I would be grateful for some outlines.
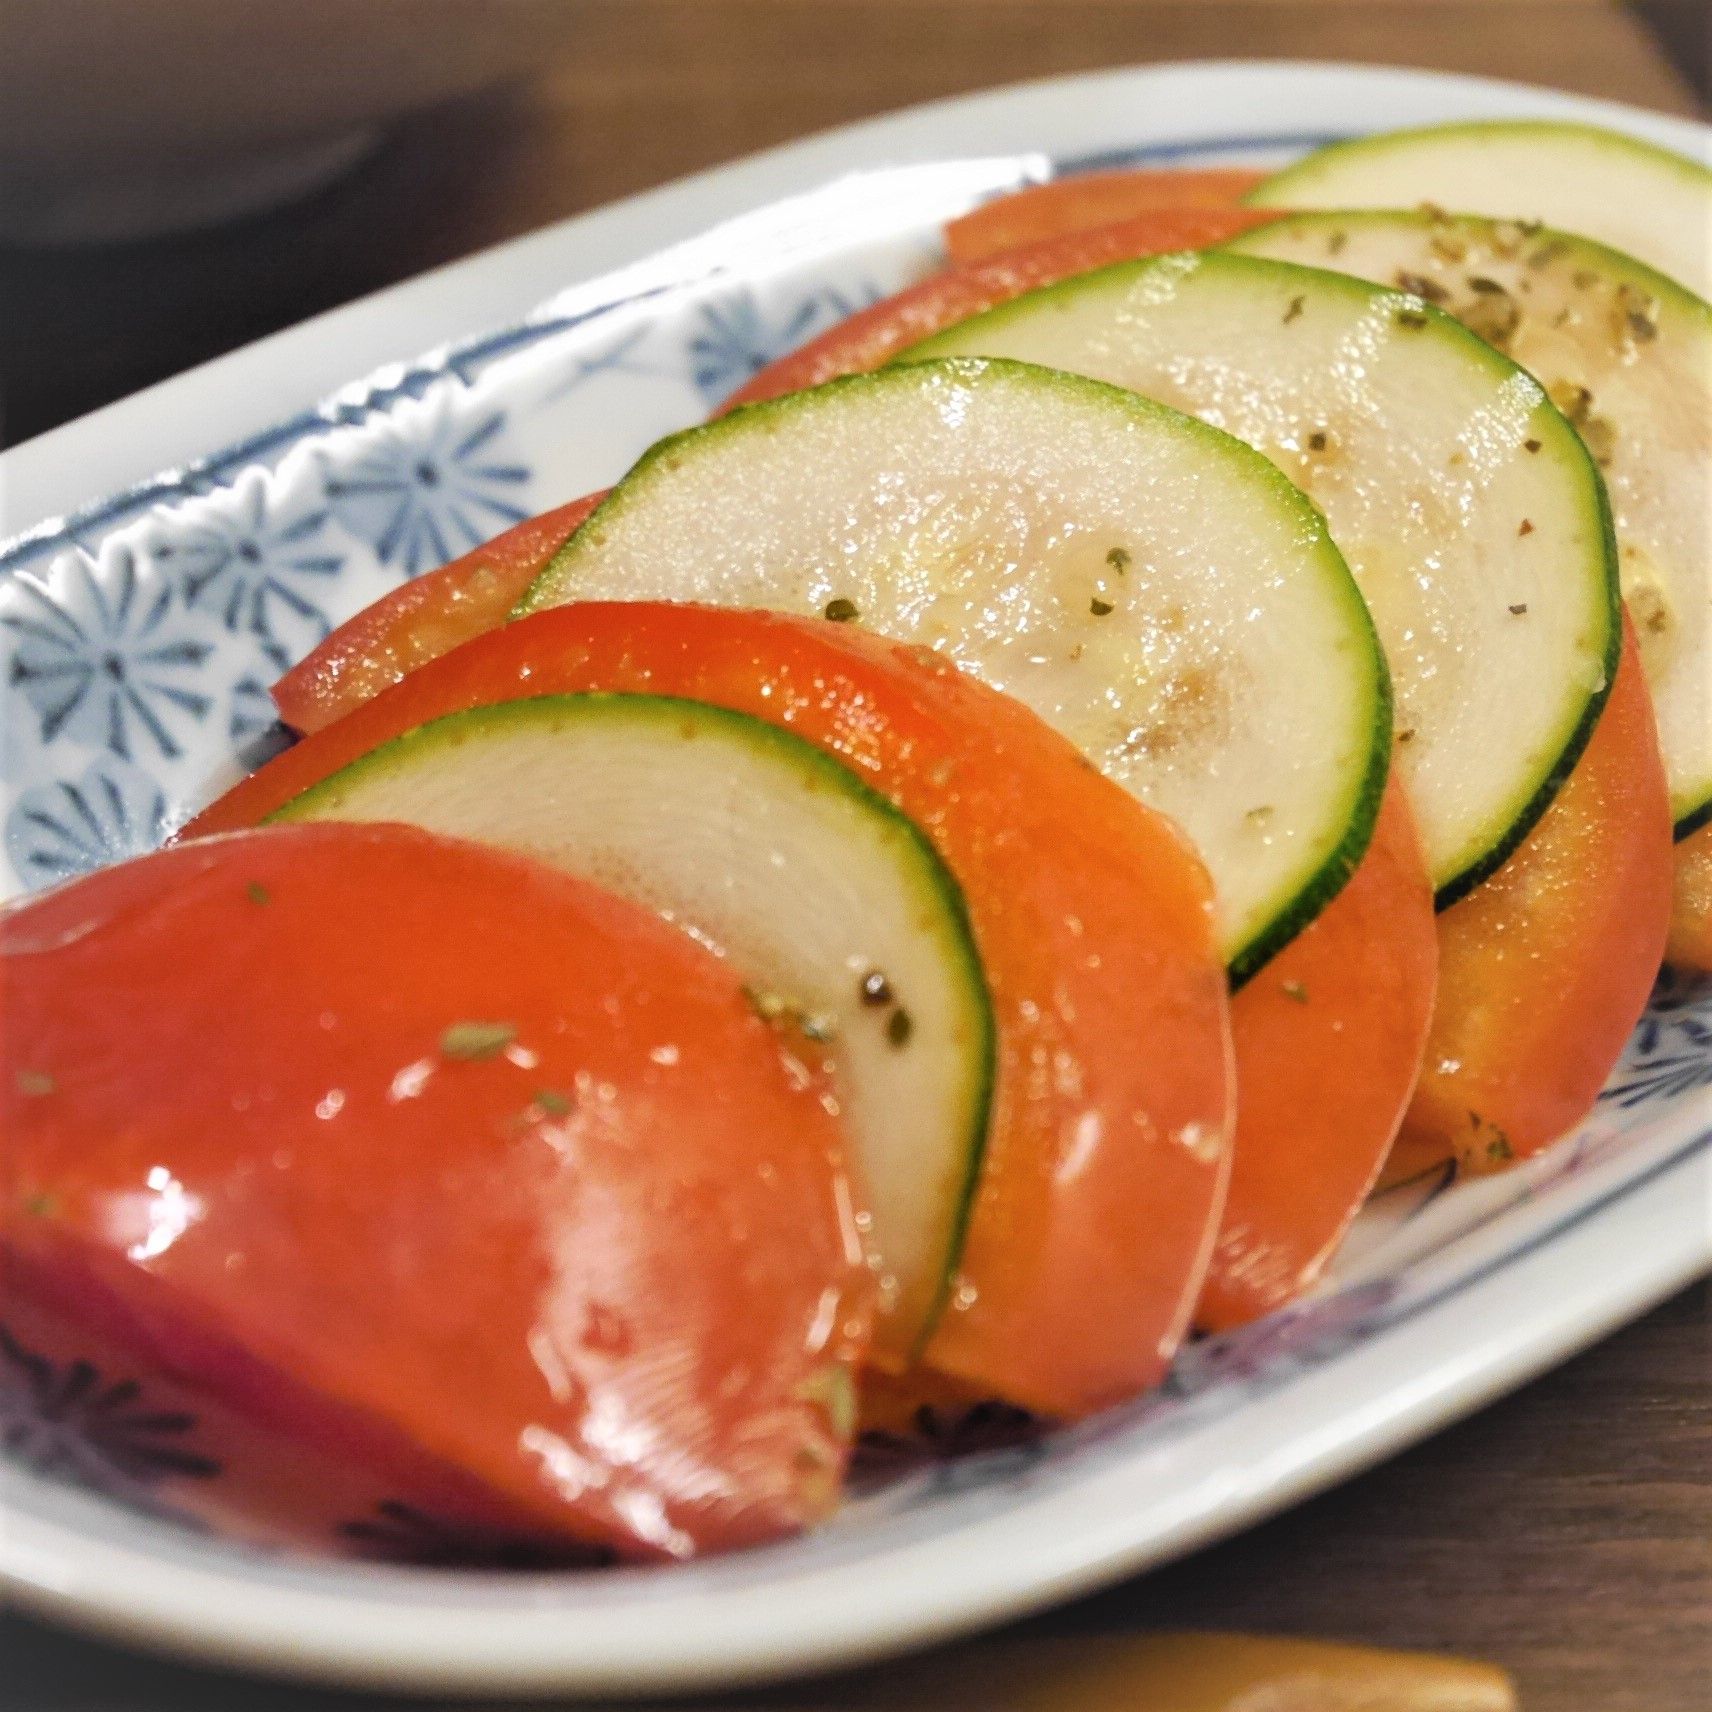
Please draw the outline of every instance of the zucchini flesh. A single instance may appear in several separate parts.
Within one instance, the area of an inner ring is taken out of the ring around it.
[[[1104,771],[1182,825],[1213,872],[1226,960],[1241,981],[1319,912],[1365,850],[1387,766],[1390,690],[1361,597],[1316,513],[1266,462],[1227,436],[1122,391],[1020,364],[962,362],[887,369],[753,406],[664,442],[646,455],[543,573],[523,611],[580,599],[678,599],[829,615],[934,648],[1033,707]]]
[[[1287,261],[1323,261],[1333,233],[1338,237],[1337,270],[1424,294],[1515,359],[1538,379],[1575,424],[1602,470],[1613,507],[1622,589],[1633,620],[1657,716],[1679,838],[1712,814],[1712,306],[1643,263],[1587,239],[1543,227],[1524,234],[1513,223],[1433,212],[1327,212],[1288,217],[1235,240],[1228,248]]]
[[[508,847],[590,878],[678,923],[743,969],[758,1012],[779,1027],[798,1031],[803,1063],[832,1055],[837,1096],[867,1189],[872,1242],[882,1282],[881,1356],[901,1367],[931,1331],[956,1264],[986,1131],[994,1052],[991,1005],[958,885],[915,825],[831,756],[788,732],[744,714],[667,696],[585,694],[516,700],[438,718],[384,745],[305,792],[269,819],[399,821]],[[866,978],[883,975],[890,1001],[878,1006],[863,992]],[[600,971],[565,970],[566,981],[598,979]]]
[[[1586,742],[1611,681],[1620,635],[1614,548],[1603,484],[1580,439],[1531,376],[1420,299],[1318,269],[1216,251],[1121,264],[1024,295],[917,346],[911,356],[974,353],[1040,362],[1134,388],[1216,424],[1263,451],[1319,505],[1367,600],[1389,659],[1397,700],[1397,760],[1407,779],[1441,908],[1497,867],[1539,817]]]
[[[1416,208],[1426,204],[1449,210],[1544,224],[1607,244],[1670,276],[1703,298],[1712,297],[1712,173],[1707,164],[1599,127],[1555,121],[1487,121],[1407,129],[1339,142],[1316,151],[1257,186],[1243,199],[1254,206],[1288,209]]]

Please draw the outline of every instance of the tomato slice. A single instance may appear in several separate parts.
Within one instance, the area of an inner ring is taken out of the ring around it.
[[[766,1539],[816,1519],[834,1502],[871,1300],[824,1086],[753,1013],[726,964],[649,913],[525,858],[396,826],[310,825],[179,846],[53,891],[0,917],[8,1005],[0,1237],[7,1286],[123,1342],[166,1375],[409,1483],[427,1464],[455,1477],[391,1494],[420,1505],[483,1494],[480,1517],[653,1559]]]
[[[1672,855],[1669,797],[1653,713],[1627,617],[1623,649],[1609,698],[1586,750],[1535,829],[1496,874],[1439,917],[1440,981],[1423,1075],[1384,1176],[1394,1182],[1451,1159],[1470,1172],[1490,1171],[1546,1147],[1585,1117],[1646,1005],[1664,950],[1671,909]]]
[[[727,400],[722,410],[801,390],[840,376],[878,368],[908,348],[956,323],[1026,292],[1105,265],[1171,251],[1209,247],[1277,217],[1277,211],[1209,207],[1159,209],[1116,224],[1056,236],[970,264],[952,266],[848,318],[799,349],[764,368]]]
[[[699,699],[778,723],[843,759],[925,831],[962,885],[996,1013],[998,1062],[987,1153],[966,1246],[961,1284],[925,1355],[931,1367],[1044,1414],[1077,1415],[1138,1391],[1163,1374],[1196,1297],[1224,1191],[1231,1096],[1225,984],[1213,942],[1209,882],[1175,829],[1104,778],[1032,713],[931,654],[834,624],[767,613],[650,603],[583,603],[524,618],[438,661],[273,761],[191,824],[190,834],[249,825],[380,743],[442,714],[523,696],[591,691],[646,692]]]
[[[1676,845],[1673,905],[1666,960],[1682,968],[1712,973],[1712,823],[1707,824]]]
[[[405,584],[347,621],[275,684],[272,695],[284,723],[304,735],[318,731],[416,668],[505,621],[546,561],[606,496],[602,491],[524,522],[457,561]],[[1073,233],[967,268],[954,267],[852,317],[798,351],[765,368],[727,402],[726,408],[796,390],[845,374],[879,367],[898,352],[956,322],[1038,286],[1105,264],[1169,250],[1212,245],[1277,215],[1240,208],[1160,209],[1106,229]]]
[[[1148,215],[1192,209],[1229,209],[1268,175],[1237,169],[1201,170],[1137,170],[1075,175],[1033,186],[985,204],[947,224],[945,233],[948,250],[954,262],[976,262],[1031,244]],[[1190,246],[1167,244],[1166,249]]]
[[[1367,854],[1343,890],[1317,919],[1234,996],[1231,1013],[1240,1100],[1231,1190],[1195,1320],[1206,1329],[1221,1330],[1269,1312],[1313,1285],[1380,1172],[1418,1078],[1433,1010],[1438,960],[1432,885],[1401,783],[1392,776]]]
[[[362,610],[334,631],[272,687],[273,700],[284,723],[304,735],[317,731],[423,664],[503,622],[552,555],[606,497],[603,490],[520,523],[453,562],[407,582]]]

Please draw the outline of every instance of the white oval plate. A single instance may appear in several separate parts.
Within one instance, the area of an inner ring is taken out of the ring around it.
[[[23,446],[0,461],[8,549],[0,557],[2,891],[26,890],[152,845],[272,742],[266,684],[325,630],[383,591],[535,510],[613,479],[652,438],[696,419],[763,361],[934,264],[942,220],[1016,183],[1098,162],[1276,163],[1327,137],[1416,122],[1489,115],[1586,117],[1705,157],[1703,128],[1537,89],[1398,71],[1234,63],[1166,67],[1061,80],[927,107],[798,144],[574,220],[300,327]],[[625,1691],[702,1687],[878,1656],[1026,1611],[1192,1549],[1351,1474],[1559,1360],[1712,1266],[1712,990],[1664,984],[1592,1121],[1542,1159],[1496,1180],[1393,1192],[1367,1211],[1322,1292],[1253,1328],[1194,1346],[1158,1394],[1037,1445],[946,1461],[880,1482],[813,1538],[674,1570],[499,1575],[384,1567],[243,1549],[174,1524],[169,1492],[85,1468],[83,1490],[47,1477],[53,1446],[37,1419],[0,1470],[0,1581],[28,1607],[135,1641],[212,1659],[346,1682],[470,1691]],[[21,1417],[19,1371],[0,1362],[0,1408]]]

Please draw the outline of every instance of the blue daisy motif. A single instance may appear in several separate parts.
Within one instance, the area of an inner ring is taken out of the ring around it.
[[[81,549],[61,556],[41,575],[22,571],[5,580],[0,596],[0,626],[11,635],[7,682],[20,690],[37,716],[44,746],[62,738],[84,748],[105,749],[127,761],[149,753],[176,759],[212,707],[204,668],[216,646],[206,619],[189,611],[174,586],[157,573],[140,570],[134,553],[122,547],[95,561]]]
[[[279,723],[277,710],[272,700],[268,683],[257,675],[247,674],[233,686],[228,709],[228,730],[232,741],[239,745],[248,744],[269,731]]]
[[[43,1475],[150,1509],[151,1489],[170,1480],[210,1481],[218,1476],[222,1468],[199,1441],[199,1421],[193,1414],[155,1401],[139,1380],[104,1374],[86,1359],[55,1360],[28,1345],[7,1326],[0,1323],[0,1446],[10,1460]]]
[[[227,706],[228,731],[239,763],[245,771],[253,771],[291,746],[295,739],[290,731],[281,721],[271,695],[269,683],[255,673],[246,673],[232,687]]]
[[[506,446],[507,412],[495,408],[473,418],[455,408],[445,387],[410,427],[396,420],[385,423],[368,449],[345,465],[328,465],[324,484],[336,517],[351,532],[371,545],[383,565],[397,565],[408,578],[434,568],[491,538],[497,531],[528,516],[526,489],[532,473]]]
[[[1712,980],[1667,969],[1662,974],[1649,1007],[1638,1026],[1624,1059],[1602,1093],[1603,1100],[1625,1110],[1649,1103],[1676,1099],[1712,1084]]]
[[[167,799],[159,784],[139,768],[121,762],[97,761],[75,780],[39,784],[20,793],[6,820],[5,843],[13,868],[28,887],[48,886],[160,846],[170,829],[171,818]]]
[[[1234,1331],[1200,1339],[1188,1345],[1160,1388],[1160,1395],[1185,1400],[1234,1385],[1265,1389],[1319,1365],[1372,1336],[1384,1326],[1401,1288],[1396,1278],[1387,1278],[1350,1286],[1323,1297],[1307,1299]]]
[[[825,286],[810,293],[784,312],[772,317],[763,310],[754,292],[747,288],[700,307],[699,329],[689,342],[688,352],[694,382],[705,401],[718,403],[771,362],[797,348],[810,337],[854,313],[880,296],[876,288],[866,288],[852,296]]]
[[[325,541],[326,507],[299,509],[296,516],[269,507],[268,483],[256,471],[218,506],[205,507],[192,519],[168,519],[155,527],[149,555],[177,584],[187,605],[216,613],[228,631],[253,635],[281,668],[327,634],[331,624],[320,603],[322,587],[339,574],[343,560]]]

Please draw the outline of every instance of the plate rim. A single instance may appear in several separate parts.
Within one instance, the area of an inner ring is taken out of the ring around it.
[[[808,1609],[783,1597],[736,1625],[729,1611],[686,1628],[681,1600],[656,1603],[679,1627],[666,1648],[639,1653],[633,1633],[603,1633],[562,1605],[531,1605],[501,1623],[492,1610],[387,1600],[333,1577],[313,1592],[247,1582],[225,1553],[192,1570],[50,1518],[0,1513],[0,1578],[25,1609],[154,1650],[304,1679],[448,1693],[643,1693],[754,1682],[881,1657],[1039,1608],[1208,1543],[1354,1473],[1532,1377],[1712,1267],[1712,1223],[1694,1211],[1712,1202],[1712,1095],[1686,1097],[1663,1124],[1683,1134],[1674,1154],[1506,1255],[1503,1263],[1413,1319],[1291,1383],[1295,1412],[1322,1389],[1351,1389],[1345,1364],[1427,1350],[1416,1386],[1354,1385],[1364,1408],[1303,1424],[1290,1459],[1259,1465],[1164,1526],[1106,1514],[1023,1570],[981,1557],[978,1575],[909,1611],[888,1583],[853,1617],[847,1566],[815,1569]],[[1229,87],[1202,104],[1213,115],[1245,84],[1358,87],[1373,112],[1399,87],[1441,96],[1457,110],[1576,113],[1703,154],[1712,131],[1694,121],[1496,79],[1320,62],[1223,60],[1155,65],[1049,79],[927,104],[820,134],[562,222],[323,315],[0,454],[0,506],[1,531],[33,536],[36,505],[77,525],[73,506],[51,502],[72,490],[126,488],[150,477],[144,447],[205,445],[212,417],[246,439],[265,400],[301,399],[309,377],[338,367],[326,398],[400,361],[424,362],[458,334],[491,321],[496,284],[515,324],[556,293],[643,260],[673,241],[857,168],[993,153],[996,117],[1001,152],[1087,159],[1103,148],[1057,146],[1102,99],[1209,80]],[[1067,1505],[1060,1491],[905,1546],[853,1578],[864,1585],[902,1556],[904,1580],[923,1577],[922,1553],[956,1547],[973,1530],[1022,1533]],[[1455,1350],[1474,1317],[1497,1322],[1475,1350]],[[1626,1228],[1645,1235],[1613,1258],[1612,1237]],[[1123,1465],[1093,1476],[1083,1494],[1104,1489]],[[274,408],[267,421],[303,414]]]

